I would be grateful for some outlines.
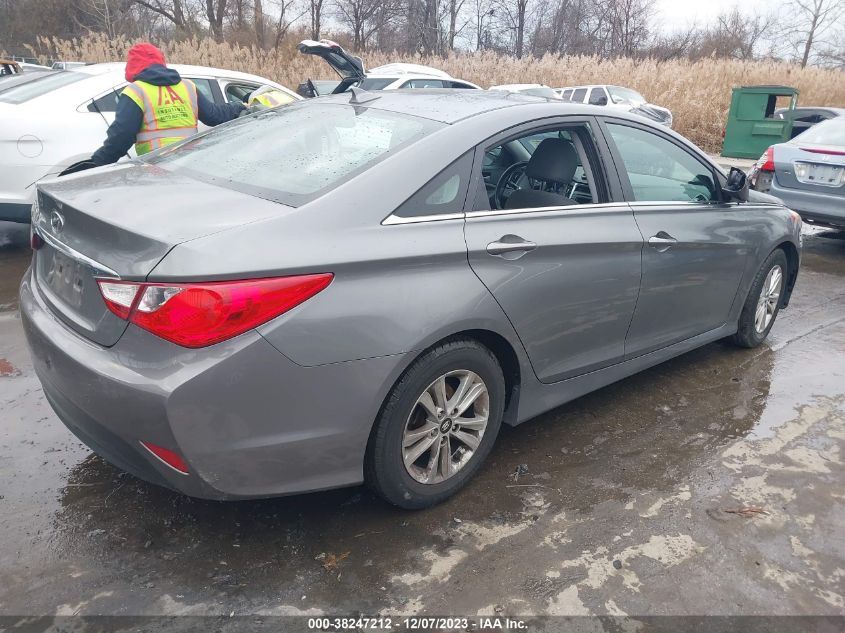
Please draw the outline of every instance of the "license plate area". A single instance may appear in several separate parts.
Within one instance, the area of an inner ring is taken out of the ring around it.
[[[833,165],[803,162],[794,162],[794,169],[796,178],[800,183],[834,187],[841,186],[845,177],[845,167]]]
[[[39,253],[39,274],[41,283],[49,289],[51,293],[68,306],[77,310],[81,309],[86,288],[86,282],[90,277],[87,266],[54,249],[49,249],[49,252]]]

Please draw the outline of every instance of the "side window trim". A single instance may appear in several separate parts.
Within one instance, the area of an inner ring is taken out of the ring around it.
[[[724,184],[724,175],[710,163],[670,136],[647,126],[625,119],[621,119],[609,116],[598,116],[597,120],[598,128],[608,149],[608,154],[621,184],[625,199],[630,204],[660,204],[664,203],[668,205],[670,201],[637,201],[624,162],[608,129],[606,124],[616,124],[649,132],[671,143],[698,162],[711,173],[714,182],[717,186],[717,194],[718,198],[707,202],[690,201],[689,204],[693,206],[706,206],[711,207],[716,204],[726,204],[720,185]],[[675,204],[686,204],[686,201],[671,201]]]

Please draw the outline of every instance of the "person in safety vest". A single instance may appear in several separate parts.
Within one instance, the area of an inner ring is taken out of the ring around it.
[[[135,145],[136,153],[140,155],[181,140],[196,133],[198,121],[210,126],[215,126],[236,118],[247,108],[243,103],[215,104],[201,94],[192,81],[181,78],[176,70],[167,68],[163,53],[149,42],[133,45],[128,52],[125,77],[129,84],[122,92],[118,100],[114,122],[109,126],[104,144],[92,155],[91,162],[98,166],[114,163],[127,153],[131,146]]]
[[[248,100],[248,104],[251,108],[259,108],[263,107],[270,108],[287,104],[296,101],[294,97],[284,91],[265,85],[252,92]]]

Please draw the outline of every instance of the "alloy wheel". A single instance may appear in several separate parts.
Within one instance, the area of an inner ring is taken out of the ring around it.
[[[758,334],[762,334],[769,326],[777,310],[780,295],[783,283],[783,272],[780,266],[776,265],[769,272],[764,281],[758,301],[755,316],[755,329]]]
[[[419,483],[436,484],[451,478],[469,462],[478,448],[488,424],[490,402],[488,388],[480,376],[470,370],[455,370],[442,375],[433,381],[418,398],[407,419],[402,438],[402,454],[405,467],[410,476]]]

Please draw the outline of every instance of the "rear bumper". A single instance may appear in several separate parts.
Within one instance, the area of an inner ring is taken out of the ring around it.
[[[776,176],[772,181],[768,193],[781,199],[785,205],[799,213],[805,221],[839,227],[845,227],[845,196],[841,191],[842,187],[833,190],[829,193],[820,193],[788,188],[781,186]]]
[[[27,274],[21,285],[21,316],[36,371],[47,398],[62,422],[89,447],[115,465],[143,479],[192,496],[215,499],[267,497],[358,484],[363,480],[363,460],[369,433],[383,398],[404,364],[402,355],[307,368],[294,364],[254,331],[199,351],[180,348],[131,325],[115,346],[105,349],[79,336],[51,314]],[[177,451],[188,464],[189,474],[185,476],[165,465],[140,445],[142,440]]]

